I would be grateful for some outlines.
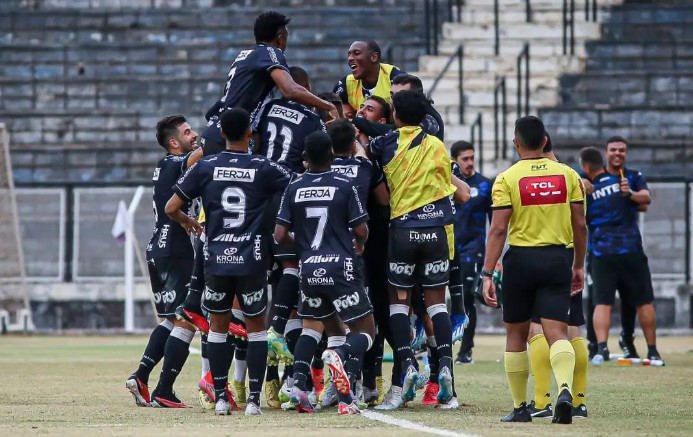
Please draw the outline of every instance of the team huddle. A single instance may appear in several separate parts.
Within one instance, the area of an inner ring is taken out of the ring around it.
[[[443,120],[426,97],[419,79],[381,61],[377,43],[356,41],[350,46],[347,61],[352,73],[337,82],[332,93],[313,94],[307,72],[285,61],[289,18],[273,11],[259,15],[253,28],[257,45],[238,54],[229,71],[223,96],[206,112],[207,125],[199,137],[182,115],[167,116],[157,124],[157,142],[168,152],[153,171],[155,230],[146,251],[156,311],[163,320],[153,331],[137,370],[125,382],[137,405],[185,409],[172,387],[186,361],[195,331],[202,332],[202,373],[199,386],[200,404],[222,416],[245,407],[245,415],[260,415],[262,390],[268,407],[310,413],[336,404],[339,415],[358,414],[368,406],[391,411],[415,400],[418,390],[424,390],[423,403],[444,410],[460,408],[454,382],[454,363],[471,364],[477,300],[502,309],[508,332],[505,365],[516,409],[503,421],[530,421],[532,417],[550,417],[562,424],[587,415],[585,404],[587,348],[577,329],[583,324],[581,295],[587,242],[584,185],[578,173],[552,159],[550,142],[540,119],[525,116],[516,123],[515,141],[521,161],[499,176],[494,183],[474,171],[474,148],[461,140],[446,151]],[[550,409],[550,371],[535,371],[534,343],[547,351],[536,354],[544,368],[552,368],[560,389],[554,410]],[[527,406],[528,342],[532,351],[531,363],[540,394]],[[395,353],[389,389],[384,391],[383,360],[385,340]],[[651,301],[630,292],[644,326],[654,314]],[[160,379],[150,396],[148,386],[150,372],[163,359]],[[502,300],[498,289],[499,259],[508,235],[509,248],[503,260]],[[426,351],[431,371],[424,372],[414,354]],[[598,327],[599,353],[608,355],[604,330]],[[646,339],[656,357],[653,322]],[[610,303],[607,289],[596,310]],[[627,197],[649,203],[639,191]],[[461,339],[460,351],[454,359],[453,344]],[[279,374],[279,362],[284,362],[283,378]]]

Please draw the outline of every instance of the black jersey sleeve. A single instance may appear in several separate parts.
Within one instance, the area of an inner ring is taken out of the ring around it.
[[[204,182],[200,164],[199,162],[192,165],[177,182],[173,189],[173,191],[186,201],[191,201],[195,198],[200,196],[202,186]]]
[[[274,162],[268,160],[266,168],[267,176],[266,175],[267,184],[273,194],[274,193],[280,191],[285,190],[289,183],[292,179],[293,175],[288,169]]]
[[[282,51],[270,46],[264,46],[264,50],[260,50],[257,59],[257,69],[265,69],[268,73],[277,68],[289,71],[286,60]]]
[[[276,223],[290,228],[292,224],[293,219],[291,209],[291,207],[292,187],[288,186],[285,191],[282,197],[278,214],[276,219]]]
[[[359,196],[357,187],[354,185],[352,185],[348,195],[348,202],[349,206],[348,211],[348,221],[349,225],[353,227],[368,220],[368,215]]]
[[[344,77],[336,83],[333,89],[333,93],[338,95],[342,102],[344,103],[348,103],[348,97],[346,88],[347,78],[348,77]]]
[[[355,127],[361,132],[372,138],[387,134],[387,133],[391,131],[396,127],[392,124],[385,124],[375,123],[368,120],[362,117],[355,117],[352,121]]]

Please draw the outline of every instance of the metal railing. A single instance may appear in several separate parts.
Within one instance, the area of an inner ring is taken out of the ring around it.
[[[494,0],[494,52],[497,57],[500,53],[500,15],[499,0]],[[533,18],[533,13],[530,0],[525,0],[525,20],[527,23],[532,22]]]
[[[479,155],[478,158],[479,172],[483,174],[483,165],[484,161],[483,154],[484,147],[483,142],[483,130],[482,113],[478,113],[476,118],[471,127],[470,137],[470,141],[477,151]]]
[[[563,20],[563,55],[570,54],[572,57],[575,53],[575,0],[563,0],[562,16]]]
[[[441,0],[426,0],[424,4],[425,38],[426,54],[438,56],[438,45],[440,36],[442,32],[442,26],[443,22],[461,22],[462,9],[464,4],[462,0],[447,0],[445,5],[440,5]],[[445,14],[441,13],[441,8],[445,8]]]
[[[495,159],[497,160],[502,157],[502,159],[507,159],[507,117],[508,113],[507,109],[506,90],[506,80],[505,76],[496,78],[496,84],[494,90],[494,121]],[[499,124],[499,116],[502,118]]]
[[[530,88],[529,84],[530,70],[530,44],[526,42],[516,60],[517,88],[517,116],[518,118],[529,114],[529,110]],[[524,60],[524,73],[523,75],[522,66]],[[524,99],[524,108],[523,105],[523,97]]]
[[[596,22],[597,20],[597,0],[585,0],[585,9],[584,7],[585,15],[585,21],[589,21]],[[591,15],[590,17],[590,13],[591,11]]]
[[[459,123],[464,124],[465,101],[463,85],[463,81],[464,77],[463,73],[464,45],[459,45],[453,54],[448,59],[444,67],[434,80],[428,92],[429,99],[431,98],[440,81],[447,72],[455,59],[458,61],[458,78],[459,116]]]

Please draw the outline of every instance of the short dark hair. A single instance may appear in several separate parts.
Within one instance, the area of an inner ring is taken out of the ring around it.
[[[604,162],[602,154],[597,148],[593,147],[586,147],[581,149],[579,154],[581,163],[587,166],[591,170],[598,170],[604,167]]]
[[[231,108],[223,113],[220,120],[221,130],[228,141],[239,141],[243,139],[247,131],[250,127],[250,115],[245,109],[239,108]]]
[[[416,91],[406,90],[394,94],[392,101],[398,119],[406,125],[415,126],[420,124],[426,118],[427,100],[423,93]]]
[[[474,145],[469,142],[461,140],[453,143],[450,149],[451,157],[455,160],[459,154],[467,150],[474,150]]]
[[[156,138],[159,145],[167,150],[169,149],[168,142],[171,138],[177,135],[178,131],[178,127],[182,124],[187,122],[187,120],[182,114],[177,114],[171,115],[165,117],[158,122],[156,126]]]
[[[377,102],[381,106],[382,112],[382,116],[389,122],[391,118],[391,107],[389,103],[384,99],[381,97],[376,95],[372,95],[366,100],[373,100]]]
[[[349,120],[345,119],[338,119],[331,123],[327,128],[327,132],[331,139],[334,152],[341,154],[350,152],[355,140],[355,128]]]
[[[306,70],[300,67],[296,66],[292,66],[289,68],[289,72],[293,80],[298,84],[304,87],[304,88],[308,88],[310,83],[310,79],[308,74]]]
[[[331,103],[336,107],[339,117],[342,118],[343,116],[343,111],[341,98],[336,94],[332,92],[325,92],[317,94],[317,96],[322,99]],[[314,110],[320,117],[323,122],[326,122],[331,119],[331,117],[328,111],[324,109],[320,108],[315,108]]]
[[[314,164],[324,164],[331,160],[332,142],[329,135],[321,131],[315,131],[306,137],[304,145],[304,150],[307,160]]]
[[[546,135],[547,140],[543,150],[544,153],[552,152],[553,151],[553,147],[552,140],[548,132],[546,130],[544,133],[545,137]]]
[[[392,80],[392,84],[397,85],[403,85],[410,84],[410,91],[418,91],[422,93],[424,92],[423,86],[422,82],[420,78],[414,75],[406,73],[403,73],[398,75]]]
[[[515,124],[515,136],[520,139],[523,147],[528,150],[538,150],[542,148],[545,135],[545,128],[542,120],[534,116],[525,116],[518,119]]]
[[[611,136],[613,137],[609,137],[606,142],[606,146],[608,146],[610,143],[621,142],[625,144],[627,146],[628,144],[626,140],[626,139],[621,136]]]
[[[372,53],[377,53],[378,55],[378,60],[380,60],[382,56],[381,48],[380,47],[376,42],[372,40],[367,40],[366,43],[367,49]]]
[[[260,14],[257,18],[254,25],[254,34],[256,42],[269,42],[273,40],[277,37],[280,30],[288,24],[291,20],[284,15],[275,11],[268,11]]]

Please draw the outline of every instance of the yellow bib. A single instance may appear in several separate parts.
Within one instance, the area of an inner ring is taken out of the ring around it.
[[[362,81],[354,78],[353,74],[349,74],[346,79],[346,88],[349,105],[356,110],[367,100],[364,96],[363,90]],[[390,75],[394,66],[389,64],[381,63],[378,81],[375,88],[372,90],[372,94],[381,97],[389,102],[391,87]]]

